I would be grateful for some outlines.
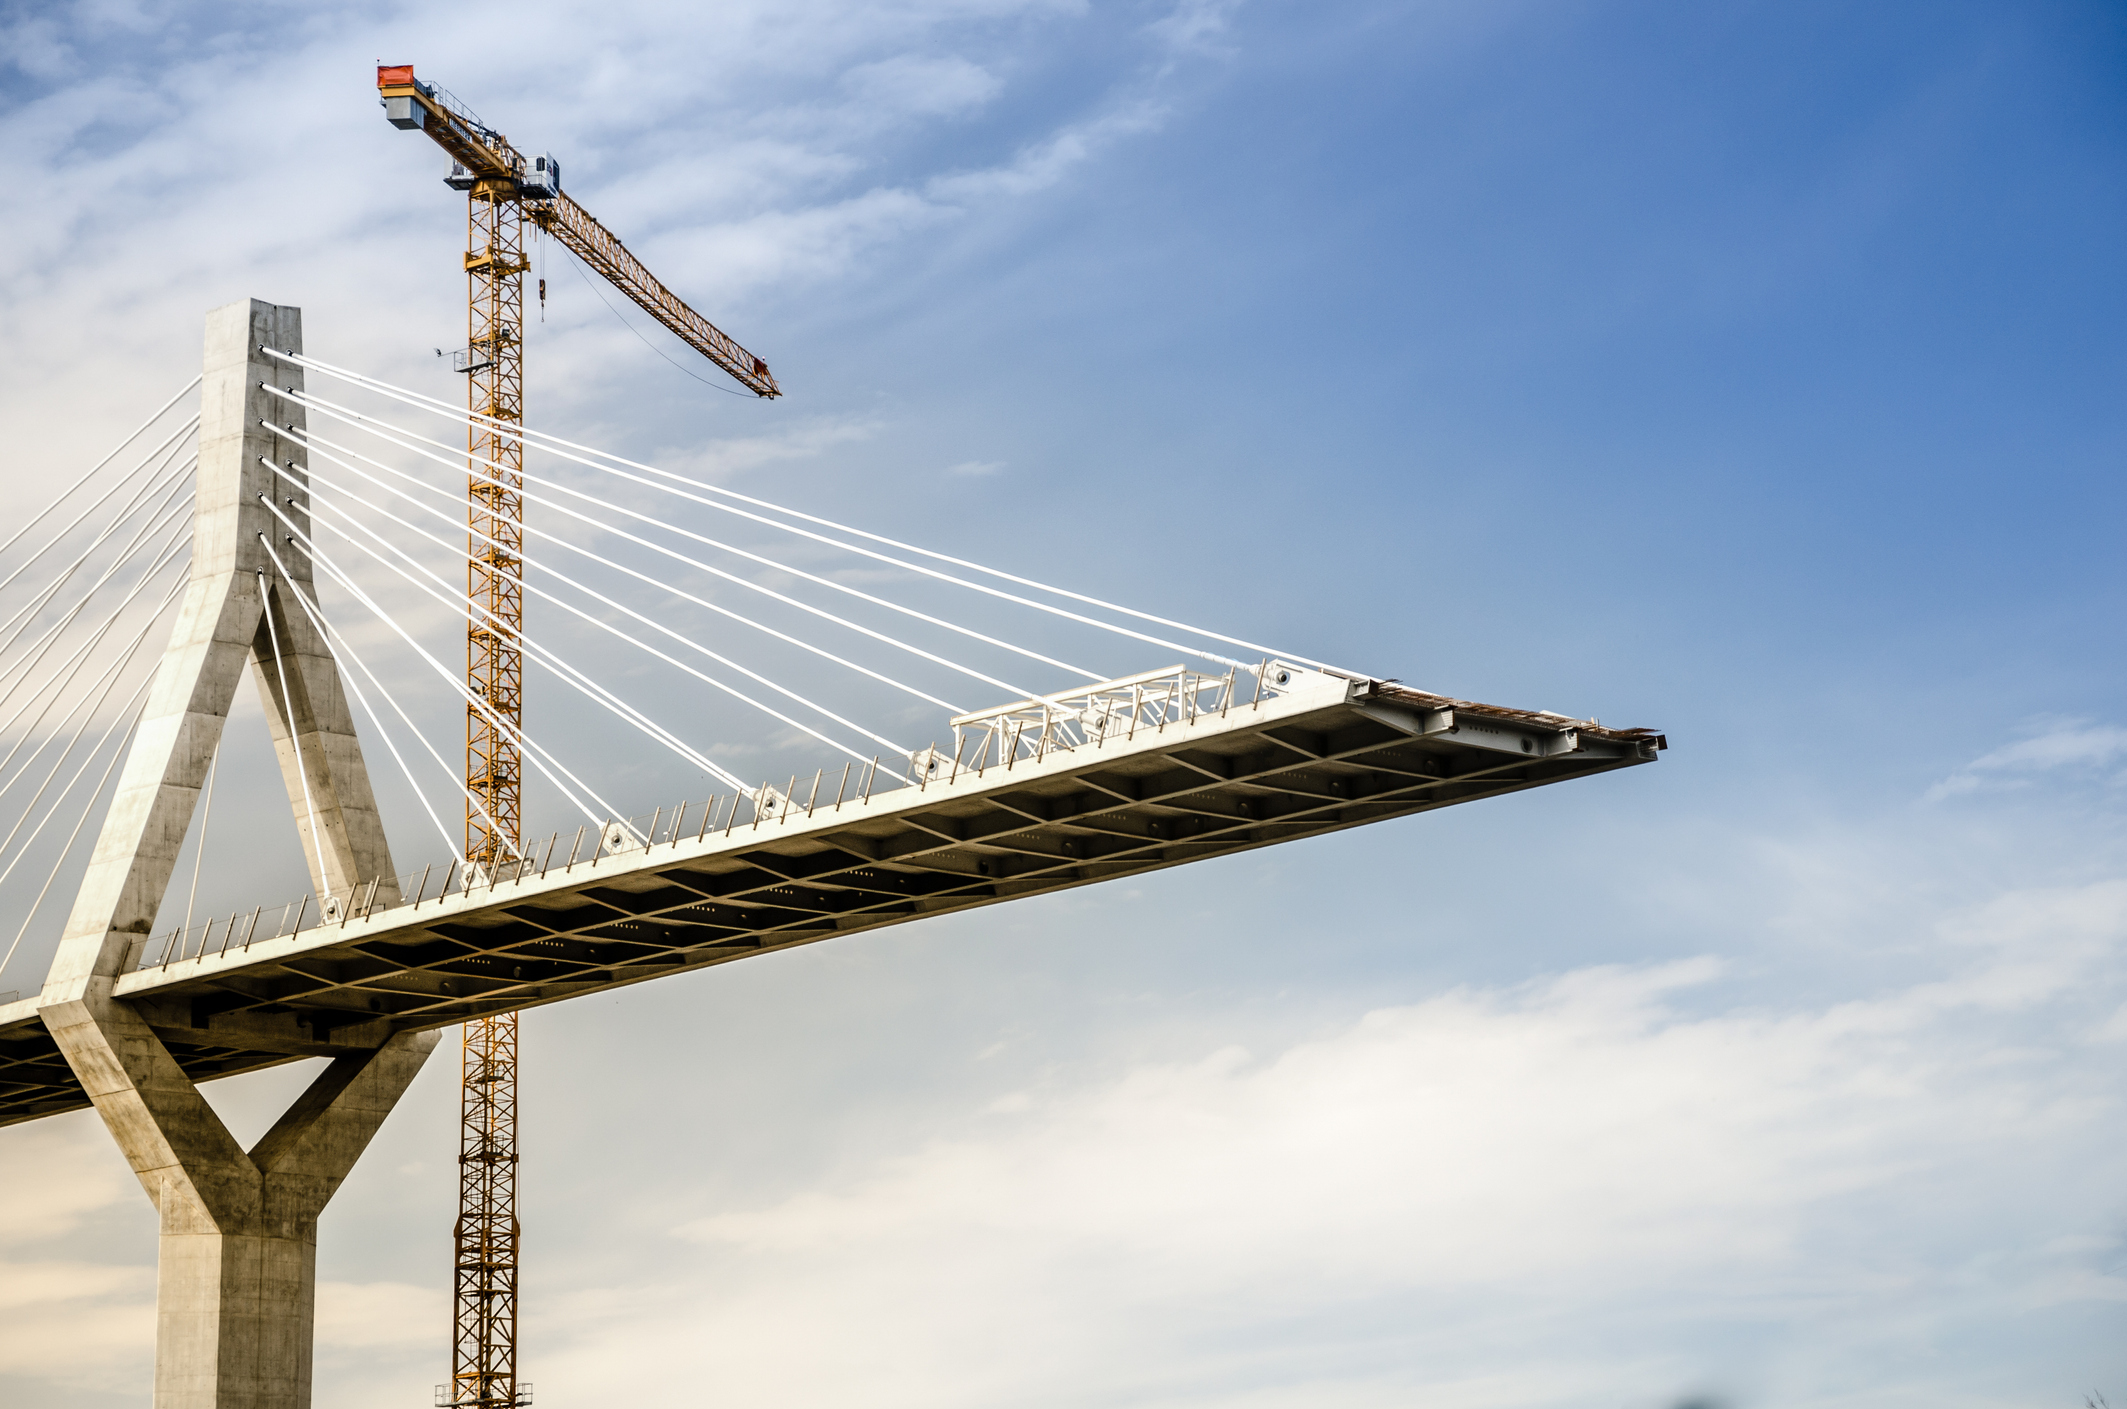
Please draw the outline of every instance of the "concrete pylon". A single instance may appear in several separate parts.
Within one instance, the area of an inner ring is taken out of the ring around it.
[[[144,1011],[112,995],[125,964],[153,926],[246,662],[271,724],[299,838],[319,897],[345,896],[356,884],[380,880],[380,895],[395,900],[394,869],[332,653],[287,591],[312,592],[309,563],[260,499],[268,495],[308,532],[308,495],[301,448],[270,427],[301,422],[301,409],[260,386],[301,389],[302,370],[264,355],[262,348],[301,352],[301,310],[252,300],[215,310],[207,319],[193,552],[188,587],[40,1002],[40,1014],[161,1214],[155,1409],[307,1409],[310,1397],[317,1216],[435,1045],[438,1034],[359,1033],[304,1042],[268,1032],[264,1049],[332,1056],[328,1067],[266,1137],[247,1152],[235,1142],[159,1035],[185,1019]],[[260,536],[272,541],[289,576],[283,579]],[[265,463],[296,466],[284,480]]]

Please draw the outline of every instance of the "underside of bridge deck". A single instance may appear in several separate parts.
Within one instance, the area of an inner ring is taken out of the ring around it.
[[[1332,681],[1333,689],[1306,691],[1153,731],[888,792],[650,845],[222,952],[133,970],[116,987],[195,1081],[378,1047],[390,1038],[930,916],[1226,855],[1653,761],[1666,740],[1646,730],[1611,730],[1563,716],[1479,705],[1375,681]],[[0,1125],[89,1105],[31,1001],[0,1007]]]

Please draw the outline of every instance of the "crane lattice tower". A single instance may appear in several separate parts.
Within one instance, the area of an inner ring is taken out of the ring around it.
[[[763,399],[781,395],[767,367],[667,289],[605,227],[561,191],[558,165],[549,154],[528,158],[441,89],[415,79],[411,64],[378,69],[381,100],[393,126],[427,132],[455,161],[447,183],[467,193],[468,340],[455,365],[468,376],[468,592],[465,851],[468,876],[492,876],[522,861],[523,585],[523,341],[526,220],[553,237],[671,331]],[[518,1017],[512,1012],[477,1017],[465,1024],[461,1075],[460,1210],[455,1228],[453,1365],[447,1403],[455,1409],[512,1409],[530,1398],[516,1376],[520,1224],[516,1213]]]

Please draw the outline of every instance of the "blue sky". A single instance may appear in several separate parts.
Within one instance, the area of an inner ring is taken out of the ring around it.
[[[458,339],[460,210],[431,147],[379,120],[369,65],[409,59],[520,142],[559,155],[571,191],[709,316],[768,357],[790,394],[772,407],[721,395],[662,362],[558,264],[527,354],[534,423],[864,525],[1446,693],[1667,730],[1658,767],[544,1010],[527,1023],[528,1371],[552,1404],[692,1387],[732,1404],[1306,1406],[2071,1405],[2095,1389],[2126,1402],[2119,1061],[2127,1030],[2119,651],[2127,19],[2107,4],[1281,4],[806,0],[773,5],[8,5],[0,164],[14,198],[0,265],[0,408],[15,448],[0,503],[28,507],[192,373],[202,311],[250,295],[303,305],[313,352],[449,396],[430,349]],[[0,1394],[31,1407],[136,1403],[146,1384],[154,1220],[94,1122],[71,1118],[2,1133]],[[326,1216],[319,1409],[420,1402],[443,1372],[452,1088],[439,1062]],[[296,892],[301,861],[268,843],[208,859],[221,906]],[[588,735],[582,756],[645,809],[668,801],[654,758]],[[232,1118],[262,1128],[286,1074],[217,1089]],[[790,750],[737,720],[712,726],[748,760]],[[402,856],[419,821],[386,789]]]

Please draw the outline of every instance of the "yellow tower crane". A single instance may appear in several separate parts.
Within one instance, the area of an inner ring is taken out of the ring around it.
[[[454,161],[446,183],[468,195],[468,339],[455,367],[468,376],[468,475],[469,565],[468,687],[493,713],[467,706],[467,867],[491,869],[521,854],[521,774],[517,739],[522,724],[522,562],[523,278],[529,268],[523,227],[527,220],[562,244],[664,326],[762,399],[782,394],[768,367],[676,297],[607,229],[562,191],[558,165],[549,154],[528,158],[444,90],[415,78],[412,65],[378,66],[377,81],[387,118],[396,128],[426,132]],[[519,1228],[515,1210],[517,1019],[513,1012],[477,1019],[465,1028],[461,1080],[460,1209],[455,1231],[455,1286],[452,1377],[435,1402],[457,1409],[513,1409],[531,1398],[516,1370]]]

